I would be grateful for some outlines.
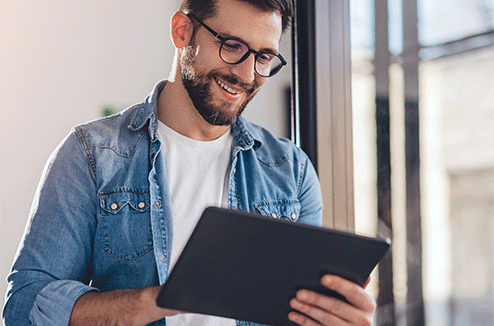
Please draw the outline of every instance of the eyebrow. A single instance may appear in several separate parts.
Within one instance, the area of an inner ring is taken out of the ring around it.
[[[226,34],[228,33],[217,32],[217,34],[224,38],[233,39],[241,42],[245,44],[251,49],[253,48],[248,42],[234,35]],[[273,48],[263,48],[257,51],[260,52],[267,52],[275,54],[279,54],[279,51]]]
[[[246,41],[234,35],[229,35],[231,34],[217,32],[208,25],[191,13],[187,13],[187,17],[188,16],[192,18],[205,28],[218,39],[222,38],[233,39],[243,43],[247,45],[249,49],[252,49],[252,46]],[[267,52],[272,53],[278,55],[280,55],[279,50],[272,48],[263,48],[256,52]]]

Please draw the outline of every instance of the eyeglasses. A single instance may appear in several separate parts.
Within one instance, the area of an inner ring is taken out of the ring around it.
[[[238,64],[246,60],[252,52],[255,54],[255,62],[254,69],[257,74],[262,77],[269,77],[273,76],[280,71],[283,66],[287,64],[286,60],[279,54],[272,53],[268,51],[257,51],[253,50],[244,42],[234,38],[223,37],[216,32],[191,13],[186,14],[195,20],[222,42],[219,51],[219,56],[225,63],[235,65],[233,64]]]

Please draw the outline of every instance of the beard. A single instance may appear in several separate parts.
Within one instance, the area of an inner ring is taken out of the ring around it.
[[[207,73],[201,73],[197,68],[193,52],[194,45],[187,47],[181,61],[181,72],[182,82],[194,106],[205,121],[212,125],[218,126],[231,125],[236,121],[243,111],[248,103],[253,97],[258,89],[256,81],[250,84],[246,84],[242,82],[234,75],[221,73],[217,70],[213,70]],[[216,83],[216,77],[226,82],[241,88],[247,96],[243,103],[238,104],[236,108],[232,108],[232,103],[218,99],[216,101],[212,91],[213,83]]]

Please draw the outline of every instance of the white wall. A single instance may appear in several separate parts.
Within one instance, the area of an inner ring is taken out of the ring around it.
[[[110,105],[122,108],[142,100],[151,90],[157,81],[167,77],[173,55],[169,34],[169,17],[179,6],[180,0],[112,1],[93,0],[79,1],[49,0],[42,1],[22,0],[1,0],[0,5],[0,249],[0,293],[4,294],[6,290],[5,279],[9,271],[27,219],[32,199],[45,162],[55,147],[74,125],[100,117],[103,106]],[[283,111],[284,100],[281,86],[290,83],[290,69],[286,69],[278,76],[268,82],[246,110],[245,117],[270,129],[278,135],[287,135],[286,115]],[[290,59],[289,42],[283,42],[281,50],[286,59]]]

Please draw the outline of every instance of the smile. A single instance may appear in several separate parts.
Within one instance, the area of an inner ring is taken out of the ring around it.
[[[238,91],[233,89],[225,84],[220,80],[216,78],[215,79],[215,80],[219,86],[229,93],[233,95],[236,95],[241,93],[241,91]]]

